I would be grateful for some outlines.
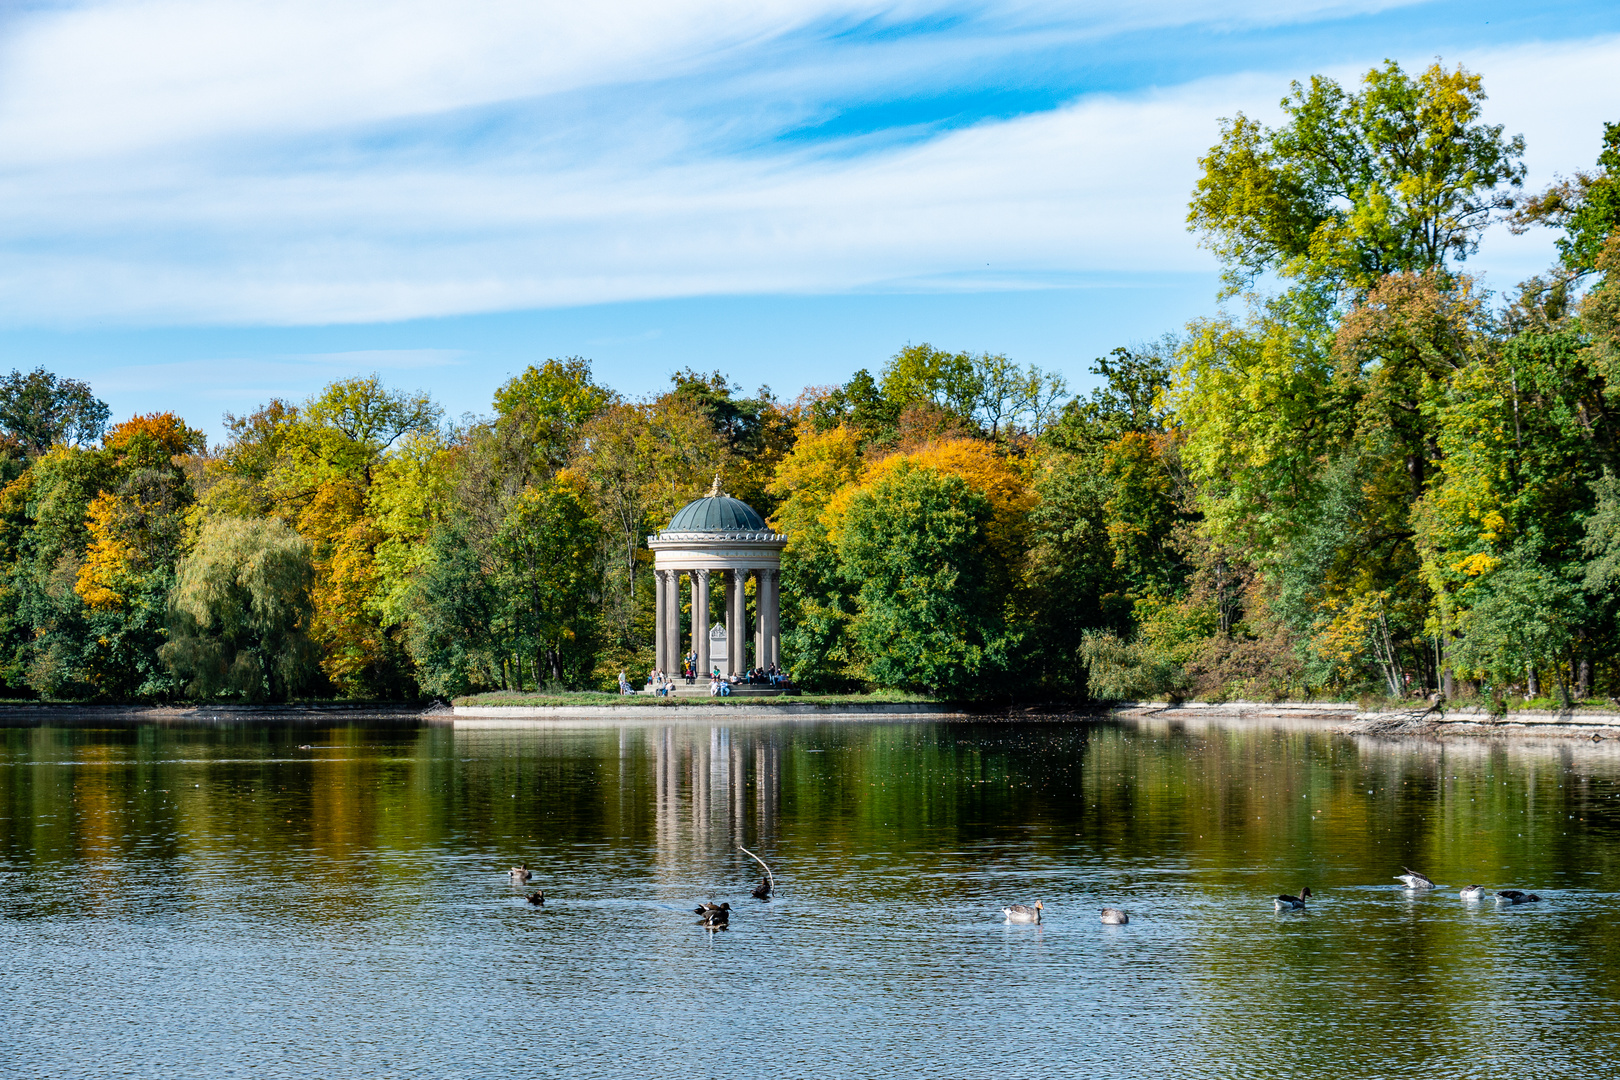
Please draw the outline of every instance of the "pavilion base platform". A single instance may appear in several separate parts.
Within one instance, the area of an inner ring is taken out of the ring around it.
[[[763,698],[781,696],[798,696],[800,692],[797,688],[786,688],[762,686],[733,685],[728,696],[732,698]],[[708,680],[702,680],[689,686],[682,680],[676,680],[674,696],[684,699],[691,698],[709,698]]]

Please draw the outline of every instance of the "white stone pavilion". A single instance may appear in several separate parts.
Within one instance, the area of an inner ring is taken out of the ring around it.
[[[748,505],[721,492],[718,477],[708,495],[686,504],[656,536],[648,538],[648,546],[655,554],[656,598],[656,666],[673,677],[679,674],[686,651],[696,654],[696,670],[706,677],[717,665],[726,675],[753,667],[780,668],[779,581],[780,555],[787,538],[770,530],[759,514]],[[746,579],[753,574],[756,587],[756,610],[753,629],[754,657],[747,656]],[[710,627],[710,587],[717,575],[725,582],[723,621]],[[683,574],[689,581],[691,592],[690,649],[684,650],[680,592]],[[711,655],[711,640],[723,645],[724,656]]]

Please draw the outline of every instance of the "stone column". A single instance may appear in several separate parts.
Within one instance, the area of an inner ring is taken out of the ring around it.
[[[710,667],[709,644],[709,609],[710,571],[700,569],[692,573],[692,634],[695,671],[706,680]]]
[[[681,639],[680,629],[681,625],[680,594],[681,570],[671,570],[668,575],[666,606],[667,618],[665,639],[666,643],[665,655],[661,667],[667,676],[675,668],[680,649]]]
[[[723,620],[725,625],[727,640],[727,649],[726,654],[728,675],[735,673],[736,669],[733,660],[735,653],[735,640],[739,630],[733,616],[735,604],[735,597],[739,587],[738,577],[735,571],[723,570],[725,586],[724,609]]]
[[[667,648],[667,579],[670,571],[655,568],[655,652],[654,667],[661,669]],[[631,678],[636,678],[633,672]]]
[[[732,570],[732,574],[737,580],[737,643],[731,646],[732,668],[735,672],[745,672],[748,668],[748,593],[747,588],[748,574],[747,570]]]
[[[754,624],[755,666],[768,669],[768,634],[765,571],[757,568],[753,573],[756,589],[756,606]]]
[[[767,606],[767,647],[768,659],[763,663],[768,667],[781,668],[780,625],[779,581],[779,569],[771,569],[766,571],[768,597]]]

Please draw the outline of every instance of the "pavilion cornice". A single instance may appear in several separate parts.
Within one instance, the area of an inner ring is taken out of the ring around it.
[[[783,545],[788,539],[786,535],[770,531],[754,532],[691,531],[676,532],[666,530],[648,538],[649,548],[656,545],[725,544],[738,544]]]

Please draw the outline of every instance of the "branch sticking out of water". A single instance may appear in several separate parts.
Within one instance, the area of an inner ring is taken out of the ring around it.
[[[739,849],[759,863],[764,868],[770,883],[772,892],[775,892],[774,876],[769,865],[748,849],[739,845]]]

